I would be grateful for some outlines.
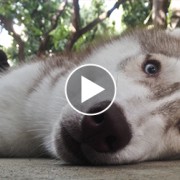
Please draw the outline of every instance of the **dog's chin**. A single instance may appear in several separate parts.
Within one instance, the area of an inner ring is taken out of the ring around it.
[[[77,136],[76,138],[68,131],[66,127],[62,126],[61,125],[60,131],[59,129],[56,133],[54,144],[56,149],[56,153],[57,153],[59,159],[63,160],[65,164],[84,165],[115,165],[119,164],[119,162],[118,157],[114,156],[113,154],[107,153],[99,153],[86,144],[81,142],[81,140],[77,140]]]
[[[63,160],[65,164],[85,165],[100,165],[105,164],[107,163],[102,163],[98,156],[99,153],[95,152],[92,148],[87,145],[83,143],[82,144],[82,139],[80,133],[81,133],[80,126],[77,126],[77,123],[73,123],[76,121],[72,121],[72,120],[68,122],[66,118],[66,121],[61,122],[59,127],[57,128],[56,129],[54,136],[54,145],[56,153],[55,153],[57,157],[61,160]]]
[[[61,131],[58,133],[57,134],[55,140],[55,144],[57,151],[57,152],[62,160],[63,160],[67,163],[74,164],[89,164],[88,160],[87,160],[82,151],[81,144],[81,142],[76,140],[75,139],[68,131],[65,127],[61,127]]]
[[[95,152],[88,146],[87,145],[77,141],[68,131],[65,127],[62,127],[59,135],[59,133],[58,133],[55,139],[55,147],[59,158],[65,162],[65,164],[84,165],[104,165],[109,164],[106,162],[100,162],[102,161],[98,159],[97,152]]]
[[[61,119],[54,129],[53,139],[53,145],[55,148],[55,156],[62,160],[67,164],[89,164],[82,151],[81,145],[82,147],[81,138],[81,126],[80,119],[82,118],[81,115],[74,112],[67,106],[68,107],[65,107],[61,116]]]

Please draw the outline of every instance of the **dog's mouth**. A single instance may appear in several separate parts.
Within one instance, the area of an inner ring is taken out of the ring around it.
[[[61,130],[61,132],[56,139],[56,146],[59,153],[60,151],[61,157],[61,158],[65,160],[66,162],[70,162],[71,163],[73,159],[68,156],[70,155],[66,155],[67,153],[67,151],[73,155],[77,160],[75,163],[78,164],[89,164],[88,160],[87,160],[82,151],[81,147],[82,143],[77,141],[68,131],[65,127],[62,127]],[[62,148],[63,145],[65,148],[66,153],[61,154]]]

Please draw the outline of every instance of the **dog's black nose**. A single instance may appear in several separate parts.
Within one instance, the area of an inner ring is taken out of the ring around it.
[[[101,114],[93,116],[84,116],[82,123],[82,142],[92,147],[95,151],[100,152],[115,152],[125,147],[129,142],[132,136],[130,126],[127,122],[126,118],[121,107],[120,107],[114,103],[108,110]],[[107,102],[102,102],[95,107],[91,108],[89,112],[97,112],[105,106]]]

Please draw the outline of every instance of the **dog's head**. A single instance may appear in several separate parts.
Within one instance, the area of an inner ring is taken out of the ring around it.
[[[111,72],[115,79],[117,87],[117,92],[115,100],[111,107],[102,114],[95,116],[84,116],[76,112],[67,104],[62,111],[60,119],[55,126],[54,131],[52,136],[53,140],[53,153],[66,161],[74,163],[89,162],[93,164],[117,164],[137,162],[147,160],[170,158],[175,158],[180,157],[180,62],[180,41],[176,35],[160,30],[136,30],[106,44],[96,49],[88,58],[87,62],[93,62],[103,66]],[[97,108],[102,108],[106,102],[102,102],[97,105],[93,105],[89,111],[93,111]]]

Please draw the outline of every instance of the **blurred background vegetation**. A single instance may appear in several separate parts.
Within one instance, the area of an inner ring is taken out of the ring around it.
[[[82,50],[86,46],[97,38],[111,36],[119,34],[126,29],[137,27],[147,27],[172,28],[170,29],[180,26],[180,4],[179,0],[0,0],[0,49],[4,50],[8,56],[9,59],[14,63],[22,62],[32,56],[44,57],[45,56],[51,56],[57,53]],[[3,37],[6,31],[13,38],[9,46],[4,46],[7,38]]]

